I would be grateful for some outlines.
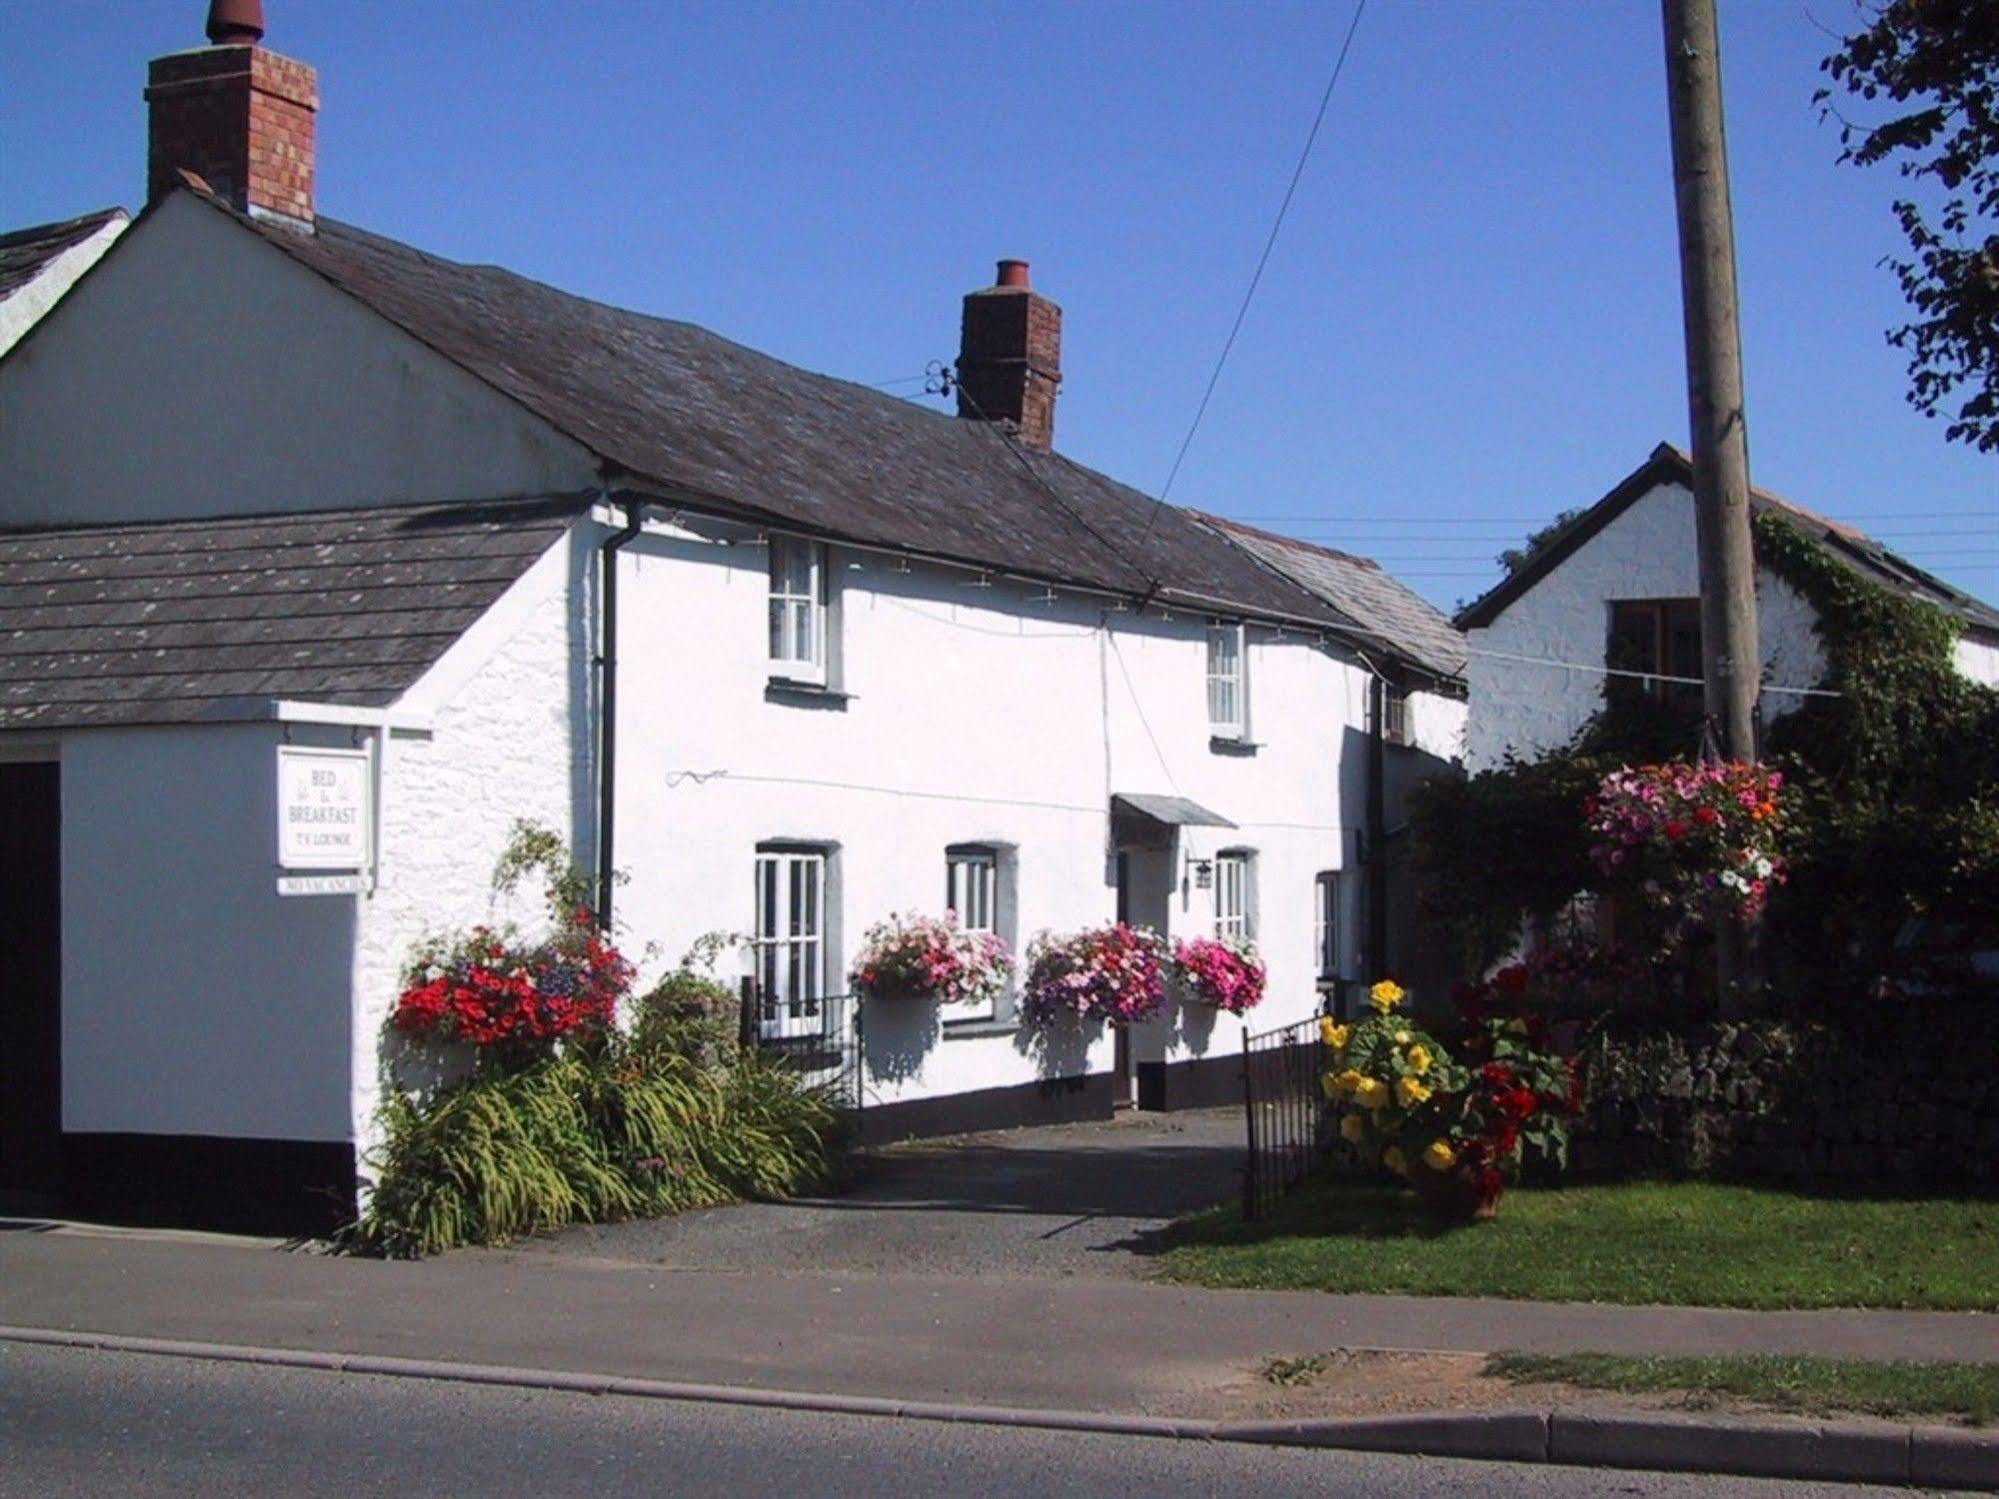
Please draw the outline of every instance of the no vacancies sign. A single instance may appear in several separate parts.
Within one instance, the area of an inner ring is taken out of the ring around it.
[[[369,757],[364,750],[327,749],[280,746],[277,751],[277,813],[278,863],[285,869],[333,869],[361,871],[369,865],[371,832]]]

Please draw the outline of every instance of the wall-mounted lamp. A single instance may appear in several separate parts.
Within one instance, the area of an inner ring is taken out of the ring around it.
[[[1191,861],[1195,887],[1204,890],[1212,888],[1213,881],[1214,863],[1209,859],[1196,859]]]

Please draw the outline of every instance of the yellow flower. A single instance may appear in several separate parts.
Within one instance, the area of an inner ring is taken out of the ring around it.
[[[1437,1171],[1447,1170],[1455,1163],[1456,1155],[1446,1140],[1437,1137],[1425,1150],[1422,1158],[1425,1164]]]
[[[1390,1100],[1390,1090],[1387,1084],[1375,1078],[1362,1078],[1354,1091],[1355,1100],[1368,1110],[1378,1110],[1386,1106]]]
[[[1339,1081],[1334,1074],[1329,1072],[1321,1075],[1321,1085],[1324,1096],[1331,1101],[1337,1101],[1342,1097]]]
[[[1400,1004],[1406,996],[1406,991],[1392,979],[1383,979],[1372,986],[1369,992],[1369,1002],[1378,1012],[1385,1014]]]
[[[1337,1023],[1330,1017],[1322,1017],[1319,1023],[1320,1034],[1323,1044],[1336,1053],[1344,1050],[1350,1037],[1351,1030],[1349,1026]]]
[[[1397,1175],[1407,1175],[1407,1163],[1404,1154],[1399,1147],[1391,1146],[1383,1152],[1382,1165]]]
[[[1411,1034],[1407,1029],[1396,1031],[1394,1038],[1395,1044],[1399,1046],[1407,1046],[1412,1039]]]
[[[1416,1045],[1407,1052],[1407,1059],[1414,1072],[1419,1076],[1427,1072],[1431,1064],[1432,1059],[1428,1049],[1421,1045]]]
[[[1352,1143],[1360,1143],[1366,1132],[1366,1123],[1358,1114],[1347,1114],[1341,1119],[1340,1132],[1343,1138]]]
[[[1426,1100],[1431,1096],[1431,1088],[1413,1077],[1402,1077],[1396,1084],[1396,1097],[1398,1102],[1406,1108]]]

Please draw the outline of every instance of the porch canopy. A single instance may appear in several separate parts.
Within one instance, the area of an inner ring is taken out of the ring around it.
[[[1192,826],[1236,828],[1236,823],[1189,799],[1178,796],[1130,793],[1112,795],[1111,802],[1113,832],[1117,843],[1146,844],[1170,841],[1179,827]]]

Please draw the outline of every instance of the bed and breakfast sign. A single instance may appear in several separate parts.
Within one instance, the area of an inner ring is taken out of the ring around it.
[[[370,865],[372,824],[370,757],[365,750],[280,746],[277,751],[277,835],[280,895],[349,893],[364,890]]]

